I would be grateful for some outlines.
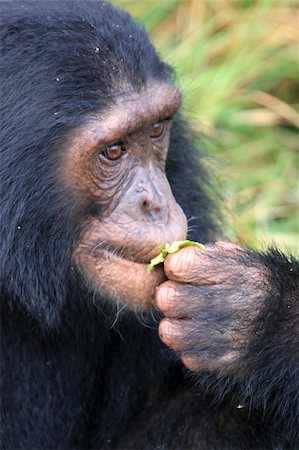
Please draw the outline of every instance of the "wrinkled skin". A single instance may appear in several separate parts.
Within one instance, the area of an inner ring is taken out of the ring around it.
[[[214,370],[219,369],[231,371],[238,362],[239,357],[253,337],[255,332],[255,322],[263,306],[263,302],[268,292],[265,269],[257,264],[246,264],[246,254],[244,250],[233,244],[219,242],[214,245],[207,246],[205,250],[200,250],[193,247],[184,248],[177,253],[167,256],[164,267],[169,280],[160,285],[156,294],[156,306],[166,315],[159,325],[159,335],[163,342],[181,355],[183,363],[192,371]]]
[[[61,182],[79,197],[84,207],[88,207],[92,212],[82,225],[82,230],[73,251],[73,263],[91,288],[104,293],[114,302],[119,302],[136,311],[152,308],[155,290],[166,278],[162,266],[149,275],[146,269],[147,262],[158,254],[160,245],[177,240],[185,239],[187,231],[187,221],[184,213],[174,197],[165,172],[165,167],[168,151],[172,119],[180,105],[180,94],[176,87],[169,83],[161,84],[156,83],[145,88],[138,95],[131,87],[118,101],[104,117],[93,117],[68,144],[65,154],[64,169],[60,174]]]

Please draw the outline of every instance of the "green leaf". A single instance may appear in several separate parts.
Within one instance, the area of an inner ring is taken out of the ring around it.
[[[170,244],[166,243],[164,248],[160,247],[161,252],[154,258],[153,258],[147,266],[147,271],[150,272],[154,269],[155,266],[159,264],[164,262],[168,254],[172,254],[175,253],[181,249],[185,247],[192,246],[199,248],[203,250],[206,247],[202,244],[194,241],[187,240],[184,240],[180,241],[175,241]]]

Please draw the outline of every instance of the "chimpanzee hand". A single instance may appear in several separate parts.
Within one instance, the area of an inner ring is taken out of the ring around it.
[[[156,296],[156,303],[158,307],[165,315],[159,326],[159,335],[164,343],[179,353],[185,366],[194,371],[228,370],[234,368],[240,355],[255,334],[255,322],[262,308],[268,292],[266,267],[261,264],[254,253],[249,253],[237,246],[229,243],[220,242],[213,245],[207,246],[205,250],[200,250],[194,247],[185,248],[174,254],[168,256],[165,263],[165,272],[169,280],[159,286]]]

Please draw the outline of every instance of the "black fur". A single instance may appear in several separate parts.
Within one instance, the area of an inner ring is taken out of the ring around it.
[[[85,212],[56,180],[62,151],[71,133],[95,111],[104,111],[122,89],[122,84],[128,80],[139,90],[148,79],[165,80],[173,77],[172,70],[158,58],[144,31],[124,12],[102,2],[88,1],[1,1],[1,80],[2,84],[1,153],[1,306],[2,310],[1,367],[2,449],[86,449],[123,448],[146,449],[195,448],[204,449],[295,448],[299,446],[299,338],[299,263],[273,251],[263,255],[248,252],[245,264],[262,264],[271,271],[271,289],[256,327],[256,338],[246,350],[233,373],[220,372],[191,376],[171,351],[165,349],[157,334],[157,323],[150,317],[138,317],[128,313],[115,317],[117,311],[102,298],[87,291],[70,263],[71,250]],[[186,127],[178,116],[172,132],[167,173],[175,195],[189,217],[194,217],[192,238],[206,242],[213,239],[217,229],[212,202],[207,197],[205,172],[195,161]]]

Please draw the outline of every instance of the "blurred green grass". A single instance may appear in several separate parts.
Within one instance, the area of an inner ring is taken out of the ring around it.
[[[144,25],[163,58],[176,68],[179,83],[184,93],[184,113],[195,130],[201,134],[200,144],[211,157],[209,162],[219,178],[225,202],[227,223],[226,234],[233,240],[246,243],[256,249],[274,243],[282,249],[299,254],[299,162],[298,139],[299,113],[298,52],[298,2],[290,0],[145,0],[115,0],[111,3],[126,9]]]

